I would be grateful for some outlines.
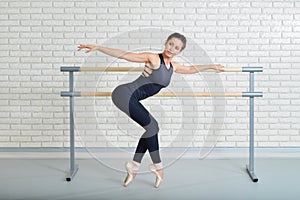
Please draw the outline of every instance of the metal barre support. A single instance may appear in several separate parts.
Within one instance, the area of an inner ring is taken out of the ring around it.
[[[70,104],[70,169],[69,173],[66,178],[66,182],[67,180],[68,182],[72,180],[76,174],[79,168],[78,165],[75,164],[75,145],[74,126],[74,96],[69,96]],[[74,76],[73,71],[69,71],[69,91],[72,93],[74,90]]]
[[[62,66],[60,69],[61,72],[79,72],[80,71],[80,67],[75,67],[77,66],[74,67]]]
[[[242,67],[242,72],[253,72],[251,73],[256,72],[263,72],[263,68],[261,67]]]
[[[81,96],[81,92],[74,92],[76,91],[72,92],[66,91],[62,91],[61,94],[62,97],[80,97]]]
[[[249,92],[227,93],[210,93],[206,92],[186,93],[174,93],[162,92],[155,96],[169,97],[176,96],[199,96],[206,97],[215,96],[238,97],[249,97],[249,161],[249,165],[246,165],[246,169],[253,182],[259,181],[255,174],[254,169],[254,97],[261,97],[263,96],[262,92],[254,92],[254,72],[262,72],[264,68],[260,67],[243,67],[241,68],[228,68],[223,71],[226,72],[249,72]],[[132,67],[113,67],[105,68],[83,67],[85,68],[77,67],[62,67],[59,69],[63,72],[69,72],[69,91],[61,91],[61,97],[70,97],[70,170],[66,180],[71,181],[76,174],[79,168],[75,163],[75,153],[74,118],[74,97],[87,96],[110,96],[112,92],[78,92],[74,91],[74,72],[90,72],[94,71],[117,72],[140,71],[144,68]]]
[[[255,97],[251,96],[249,98],[249,165],[246,166],[247,171],[249,175],[253,182],[258,182],[258,179],[254,171],[254,98]],[[250,92],[254,92],[254,73],[253,71],[249,73],[249,90]]]

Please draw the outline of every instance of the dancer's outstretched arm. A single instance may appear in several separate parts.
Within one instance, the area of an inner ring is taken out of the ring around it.
[[[105,54],[118,58],[126,60],[130,62],[136,62],[140,63],[151,62],[151,61],[155,55],[154,54],[149,52],[139,53],[128,52],[118,49],[110,48],[101,46],[89,45],[82,45],[78,46],[78,51],[82,50],[83,49],[87,49],[86,52],[87,53],[97,50]]]
[[[172,62],[174,69],[174,70],[176,73],[187,74],[193,74],[204,71],[211,70],[215,70],[216,72],[220,72],[224,71],[224,66],[223,66],[220,64],[216,64],[202,65],[184,66],[176,62]]]

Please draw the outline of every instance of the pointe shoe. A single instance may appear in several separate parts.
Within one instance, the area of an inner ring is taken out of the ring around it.
[[[161,176],[158,171],[163,169],[163,167],[161,163],[157,163],[159,164],[153,164],[149,165],[149,167],[150,171],[154,173],[156,175],[156,179],[155,186],[157,188],[159,188],[160,185],[163,180],[162,174]]]
[[[139,166],[140,164],[136,162],[132,161],[131,162],[127,162],[125,165],[126,171],[127,171],[127,175],[124,181],[124,187],[126,187],[132,182],[136,175],[139,168]]]

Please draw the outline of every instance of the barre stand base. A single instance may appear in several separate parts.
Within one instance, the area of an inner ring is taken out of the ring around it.
[[[69,171],[67,177],[66,176],[66,181],[69,182],[74,179],[74,177],[78,171],[79,169],[79,165],[76,164],[74,169]]]
[[[258,179],[253,170],[252,172],[249,167],[249,165],[246,165],[246,169],[248,174],[249,174],[250,177],[253,182],[258,182]]]

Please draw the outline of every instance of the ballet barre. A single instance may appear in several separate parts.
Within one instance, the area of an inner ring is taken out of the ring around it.
[[[238,68],[224,68],[223,72],[249,72],[249,91],[245,92],[220,92],[216,93],[204,92],[160,92],[153,96],[160,97],[249,97],[249,163],[246,167],[247,172],[253,182],[258,182],[258,178],[255,174],[254,165],[254,98],[263,96],[263,92],[254,92],[254,72],[263,72],[263,67],[240,67]],[[112,92],[80,92],[74,90],[74,72],[142,72],[144,68],[142,67],[75,67],[77,66],[70,67],[66,66],[62,66],[60,69],[61,72],[69,72],[69,91],[62,91],[61,94],[62,97],[69,97],[70,115],[70,169],[66,179],[66,181],[71,181],[75,176],[79,168],[79,167],[75,162],[75,153],[74,118],[74,103],[75,97],[106,97],[111,96]],[[207,70],[204,72],[215,72],[215,70]]]
[[[61,72],[128,72],[130,71],[141,72],[145,69],[142,67],[61,67]],[[260,67],[240,67],[238,68],[223,68],[225,69],[221,72],[262,72],[262,68]],[[214,70],[207,70],[204,72],[217,72]]]
[[[222,92],[217,93],[203,92],[160,92],[157,94],[153,96],[160,97],[251,97],[249,96],[257,97],[261,97],[263,93],[259,92],[226,92],[222,93]],[[71,97],[69,96],[78,97],[89,96],[100,97],[111,96],[113,92],[67,92],[63,91],[65,92],[61,92],[61,96],[64,97]]]

